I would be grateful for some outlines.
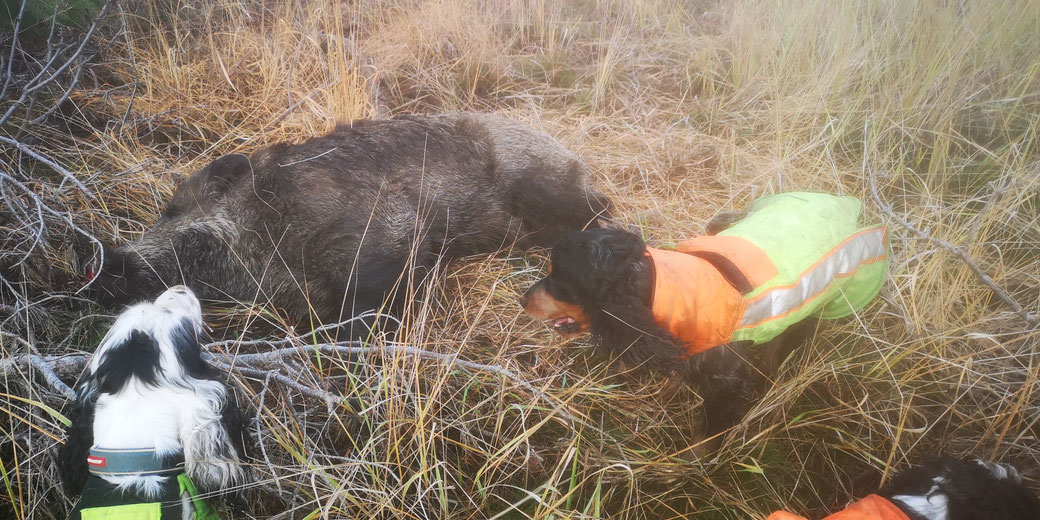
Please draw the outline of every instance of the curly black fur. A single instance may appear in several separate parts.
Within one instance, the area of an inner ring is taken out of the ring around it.
[[[977,459],[957,459],[949,457],[943,457],[919,466],[899,472],[877,493],[896,504],[913,520],[933,520],[941,518],[945,520],[1023,520],[1040,518],[1040,499],[1022,483],[1017,471],[1009,466],[987,463]]]
[[[678,375],[695,388],[704,400],[703,426],[705,434],[714,435],[736,424],[754,401],[765,379],[747,363],[741,345],[723,345],[685,359],[686,348],[681,340],[655,322],[652,310],[654,267],[646,253],[646,243],[635,234],[617,229],[595,229],[572,234],[557,242],[551,254],[552,273],[539,283],[555,300],[580,305],[589,316],[593,341],[597,347],[619,358],[622,362],[665,374]]]

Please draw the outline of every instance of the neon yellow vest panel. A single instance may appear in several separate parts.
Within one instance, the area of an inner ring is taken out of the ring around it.
[[[887,231],[884,226],[861,228],[858,224],[861,203],[856,198],[817,193],[794,192],[764,197],[753,204],[747,217],[718,235],[743,237],[762,249],[774,264],[778,272],[776,276],[744,296],[746,310],[733,336],[732,341],[748,340],[758,343],[769,341],[794,324],[808,317],[837,318],[847,316],[863,308],[876,297],[886,278],[888,265],[888,248]]]

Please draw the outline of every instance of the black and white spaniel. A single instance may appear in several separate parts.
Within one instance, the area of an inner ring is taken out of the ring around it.
[[[912,520],[1024,520],[1040,518],[1040,500],[1035,493],[1026,486],[1017,470],[1011,465],[985,461],[981,459],[942,457],[920,466],[910,468],[896,474],[879,492],[901,507]]]
[[[204,336],[200,303],[186,286],[174,286],[153,301],[136,304],[126,309],[117,319],[94,354],[76,390],[65,443],[59,450],[59,469],[68,493],[83,494],[71,518],[88,518],[103,511],[141,512],[142,518],[160,514],[162,518],[209,517],[213,512],[198,494],[223,491],[244,482],[245,470],[242,464],[247,436],[247,421],[220,379],[220,373],[202,358],[200,345]]]
[[[989,462],[978,459],[942,457],[928,463],[899,472],[884,486],[876,492],[827,517],[822,520],[1034,520],[1040,517],[1040,499],[1025,485],[1016,469],[1009,465]],[[766,520],[807,520],[803,517],[783,511],[777,511],[768,516]]]

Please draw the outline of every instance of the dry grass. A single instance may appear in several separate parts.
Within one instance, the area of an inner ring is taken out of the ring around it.
[[[72,106],[24,133],[87,183],[99,199],[77,195],[63,200],[80,225],[104,237],[131,238],[155,218],[177,181],[221,154],[318,134],[349,118],[447,110],[493,110],[532,122],[583,155],[596,170],[595,183],[615,198],[623,222],[641,227],[651,243],[663,243],[696,233],[709,216],[779,190],[821,190],[859,196],[869,220],[881,220],[866,177],[874,171],[883,198],[914,225],[962,247],[1030,312],[1040,312],[1040,2],[855,2],[518,0],[506,3],[469,0],[341,2],[155,0],[113,10],[90,79],[72,96]],[[359,364],[319,357],[296,371],[302,380],[355,399],[361,409],[327,409],[287,389],[236,376],[255,406],[264,448],[250,507],[256,517],[305,518],[758,518],[780,506],[816,513],[872,490],[890,472],[937,453],[974,454],[1017,464],[1035,487],[1040,474],[1040,336],[992,295],[958,259],[894,226],[892,274],[880,300],[853,319],[826,326],[786,364],[773,389],[712,461],[693,454],[698,398],[663,381],[618,374],[519,314],[515,299],[539,274],[544,256],[517,252],[452,264],[414,308],[403,341],[420,347],[510,369],[553,398],[551,405],[503,377],[390,354]],[[103,324],[92,307],[67,293],[87,244],[56,228],[43,246],[18,241],[30,260],[2,272],[31,306],[4,318],[3,353],[90,351]],[[62,405],[55,395],[14,381],[0,387],[23,397],[2,396],[0,498],[21,517],[60,518],[66,514],[48,455],[61,426],[40,404]],[[57,181],[6,149],[0,159],[42,194]],[[217,318],[240,326],[255,318],[279,323],[275,314],[223,310]],[[561,408],[581,419],[564,422]]]

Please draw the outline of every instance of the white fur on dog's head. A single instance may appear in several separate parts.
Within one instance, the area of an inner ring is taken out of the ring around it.
[[[105,336],[88,366],[84,379],[77,388],[77,405],[81,408],[80,421],[92,424],[71,426],[66,447],[78,457],[81,451],[92,446],[109,449],[154,449],[161,456],[175,455],[183,450],[186,472],[198,487],[213,490],[222,489],[243,479],[244,473],[231,435],[222,420],[228,394],[214,369],[203,360],[201,353],[202,323],[200,302],[186,286],[174,286],[151,302],[139,303],[128,308],[121,314]],[[168,476],[102,476],[123,489],[134,489],[149,496],[157,496]]]
[[[948,514],[948,500],[946,495],[940,491],[940,487],[945,483],[946,479],[941,476],[935,476],[932,481],[932,485],[926,492],[919,494],[913,494],[895,495],[891,497],[892,501],[900,503],[904,512],[911,512],[929,520],[947,520]]]
[[[139,303],[129,307],[121,313],[101,342],[89,364],[90,375],[98,375],[103,363],[111,361],[112,353],[131,349],[133,354],[147,354],[140,351],[142,345],[132,345],[134,332],[146,335],[154,340],[160,356],[158,367],[166,380],[174,384],[183,383],[185,375],[177,355],[178,348],[196,348],[202,331],[201,304],[187,286],[180,285],[169,288],[152,302]]]

